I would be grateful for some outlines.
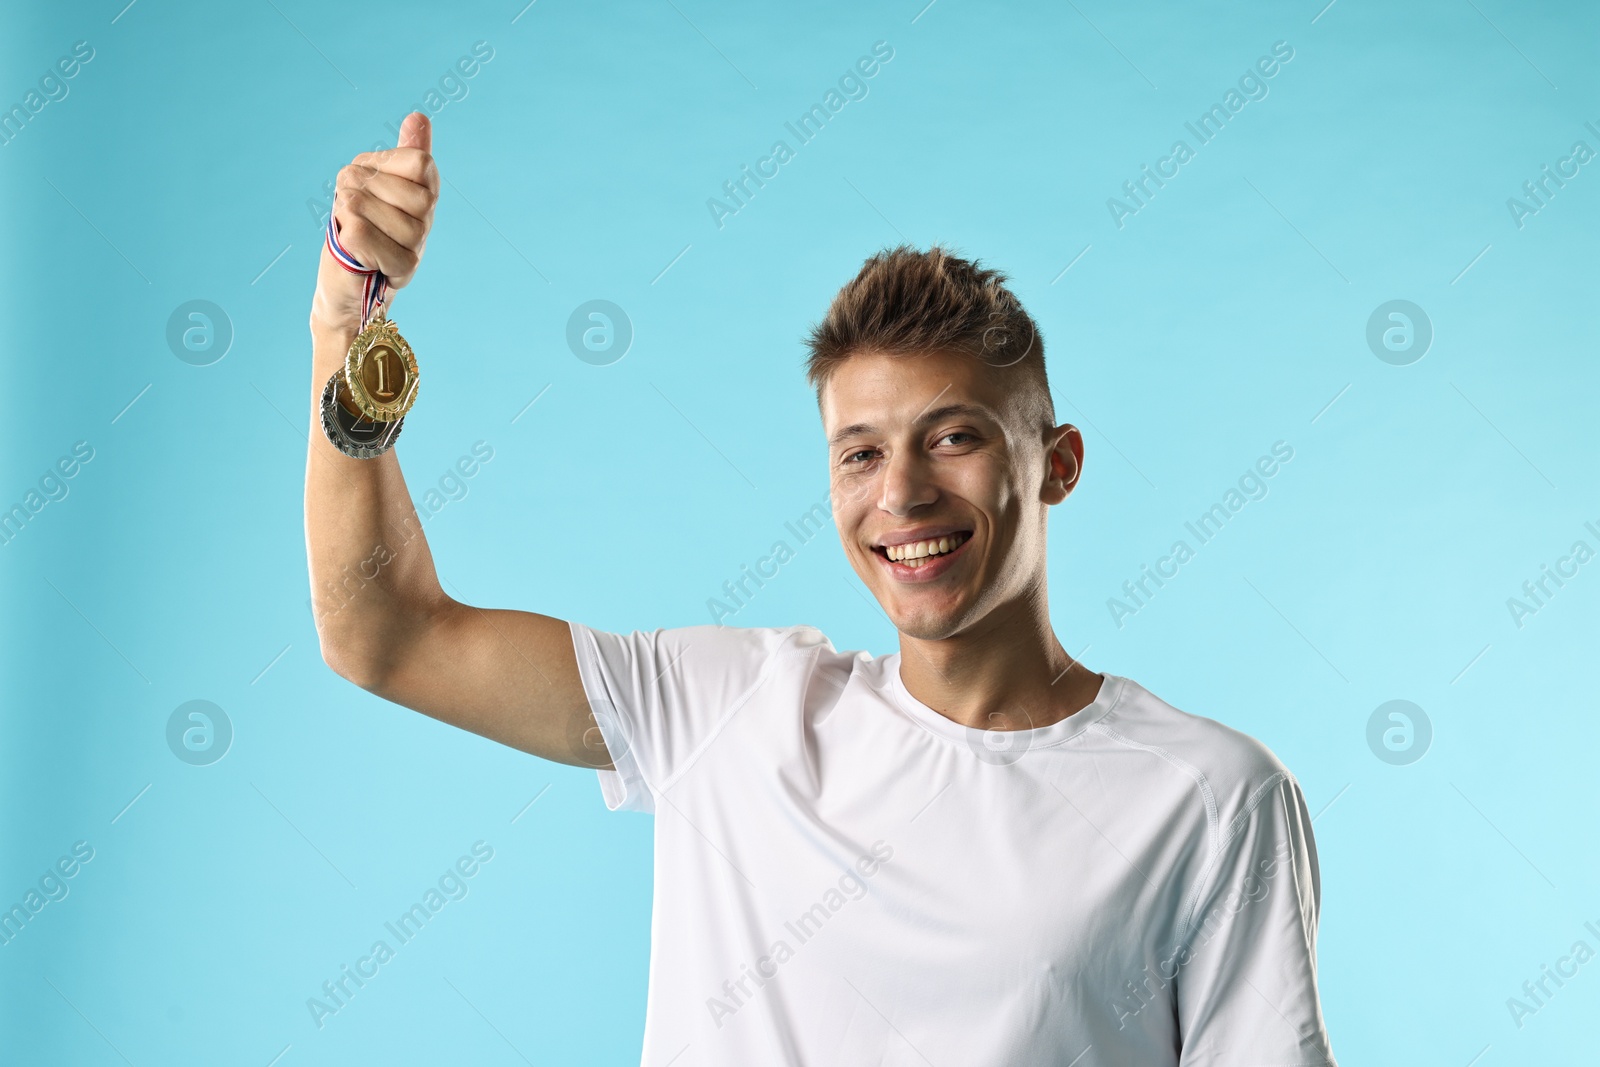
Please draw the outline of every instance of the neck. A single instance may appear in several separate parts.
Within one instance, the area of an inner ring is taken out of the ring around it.
[[[900,633],[900,675],[907,690],[920,701],[956,723],[978,729],[1014,730],[1047,727],[1093,703],[1104,678],[1069,656],[1051,627],[1043,588],[996,611],[971,628],[950,638],[927,640]]]

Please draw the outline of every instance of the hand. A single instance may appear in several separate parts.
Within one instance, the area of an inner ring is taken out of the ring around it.
[[[339,225],[338,242],[362,264],[382,270],[392,291],[408,285],[420,262],[439,194],[439,175],[431,153],[431,123],[425,114],[414,111],[403,121],[396,149],[360,153],[338,172],[333,210]],[[353,334],[360,328],[364,278],[343,268],[323,244],[310,319],[311,331],[334,330]]]

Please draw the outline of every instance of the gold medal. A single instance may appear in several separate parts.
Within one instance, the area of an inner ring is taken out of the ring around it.
[[[393,422],[403,417],[415,403],[419,375],[417,361],[410,346],[391,320],[386,317],[380,302],[347,351],[344,368],[344,384],[360,414],[375,422]]]

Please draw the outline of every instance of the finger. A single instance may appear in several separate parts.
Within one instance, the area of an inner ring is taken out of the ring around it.
[[[360,153],[352,159],[352,164],[366,166],[408,179],[435,191],[439,189],[439,180],[436,166],[431,155],[419,149],[408,147]]]
[[[365,219],[396,244],[409,249],[420,249],[428,228],[426,222],[413,216],[383,199],[368,189],[344,189],[338,191],[336,198],[340,208],[339,218],[342,226],[347,224],[347,219],[353,216]]]
[[[405,117],[399,132],[398,147],[419,149],[424,153],[431,153],[431,122],[426,115],[421,112],[413,111]]]
[[[335,186],[338,191],[353,190],[364,191],[395,207],[423,223],[430,222],[436,198],[428,189],[409,180],[369,167],[352,164],[340,170]]]
[[[346,209],[341,205],[335,209],[339,219],[341,244],[362,264],[378,269],[397,288],[401,287],[414,271],[420,258],[420,249],[414,250],[402,245],[366,216]]]

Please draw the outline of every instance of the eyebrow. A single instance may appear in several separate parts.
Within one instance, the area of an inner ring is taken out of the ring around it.
[[[990,409],[984,406],[965,403],[954,403],[928,411],[917,419],[918,426],[961,415],[973,416],[999,422],[997,415]],[[847,439],[862,434],[876,434],[880,432],[877,427],[866,423],[854,423],[839,430],[832,435],[829,441],[830,446],[835,446]]]

